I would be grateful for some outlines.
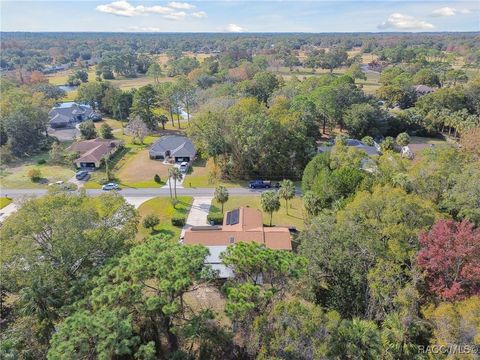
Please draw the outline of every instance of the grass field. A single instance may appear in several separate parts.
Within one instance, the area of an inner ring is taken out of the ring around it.
[[[215,178],[212,174],[214,173],[214,167],[213,160],[206,161],[201,159],[197,159],[193,164],[192,171],[186,177],[183,183],[183,187],[204,188],[211,188],[220,185],[227,187],[242,187],[247,185],[247,181],[241,180],[231,181],[219,180]]]
[[[303,201],[300,197],[296,197],[289,201],[288,216],[286,212],[285,201],[281,199],[281,209],[273,214],[273,225],[282,226],[294,226],[301,231],[304,227]],[[224,211],[228,211],[240,207],[249,207],[261,210],[260,196],[231,196],[228,201],[224,205]],[[221,212],[221,205],[213,199],[210,213]],[[265,225],[268,225],[270,220],[269,214],[263,212],[263,220]]]
[[[12,199],[8,197],[0,197],[0,209],[1,209],[9,205],[12,201]]]
[[[15,167],[10,167],[2,171],[0,177],[0,182],[2,187],[7,189],[18,188],[23,188],[27,189],[32,188],[42,188],[47,187],[47,184],[58,181],[63,181],[65,182],[71,178],[75,173],[73,169],[60,166],[44,164],[45,165],[35,165],[32,164],[28,165],[22,165]],[[28,172],[32,169],[37,169],[41,171],[41,181],[37,182],[32,182],[28,176]]]
[[[176,214],[188,216],[188,213],[193,200],[193,198],[189,196],[179,196],[177,200],[181,201],[177,204],[176,209],[173,206],[169,197],[157,197],[142,204],[138,209],[141,219],[139,230],[137,234],[137,239],[140,240],[151,235],[150,229],[145,229],[142,224],[143,219],[146,215],[151,214],[157,215],[160,220],[160,224],[154,228],[153,234],[163,234],[178,238],[181,232],[181,228],[173,226],[171,223],[171,218]]]

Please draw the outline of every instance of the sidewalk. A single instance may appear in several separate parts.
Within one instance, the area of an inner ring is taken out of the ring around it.
[[[12,202],[13,203],[11,203],[2,209],[0,209],[0,222],[2,222],[9,216],[17,210],[17,208],[16,204]]]
[[[185,230],[193,226],[208,226],[207,217],[210,210],[211,204],[213,197],[209,197],[194,197],[190,211],[185,225],[182,230],[181,239],[183,239],[184,234]]]

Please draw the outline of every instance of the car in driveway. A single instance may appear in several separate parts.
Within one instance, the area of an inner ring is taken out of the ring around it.
[[[75,176],[77,180],[84,180],[88,179],[89,175],[88,171],[85,170],[81,170],[77,172]]]
[[[119,190],[121,189],[118,184],[114,183],[108,183],[102,186],[102,190],[106,191],[115,190]]]
[[[187,173],[189,167],[189,163],[187,162],[182,162],[179,167],[180,171],[183,173]]]

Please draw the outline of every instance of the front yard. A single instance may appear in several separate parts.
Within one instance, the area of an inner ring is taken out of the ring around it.
[[[59,181],[67,181],[74,176],[75,172],[72,168],[62,166],[45,164],[40,165],[36,164],[24,164],[3,169],[0,173],[0,178],[1,186],[6,189],[18,189],[22,188],[27,189],[32,188],[45,188],[49,183],[53,183]],[[41,180],[37,182],[33,182],[29,177],[28,174],[31,169],[38,169],[41,173]]]
[[[222,185],[226,187],[243,187],[247,186],[248,181],[242,180],[234,180],[230,181],[224,180],[219,180],[214,176],[215,172],[215,167],[211,159],[207,161],[201,159],[197,159],[193,164],[192,170],[187,175],[183,183],[183,187],[202,188],[213,188]]]
[[[12,199],[8,197],[0,197],[0,209],[2,209],[7,206],[12,202]]]
[[[288,210],[289,214],[286,213],[285,201],[281,199],[281,209],[273,214],[273,225],[282,226],[294,226],[300,230],[304,229],[303,201],[300,197],[296,197],[288,202]],[[260,196],[230,196],[229,200],[224,205],[224,213],[239,207],[249,207],[258,209],[262,211]],[[210,210],[210,214],[215,213],[221,213],[221,205],[215,200],[213,200]],[[268,213],[263,213],[263,220],[265,225],[269,225],[270,218]]]
[[[186,218],[192,203],[193,198],[189,196],[179,196],[178,198],[179,202],[175,209],[173,206],[170,197],[157,197],[143,203],[138,209],[141,219],[138,233],[137,234],[137,239],[140,240],[153,234],[164,234],[172,236],[174,238],[179,238],[181,231],[181,227],[176,227],[171,224],[171,220],[174,215],[182,215]],[[153,233],[150,233],[150,229],[145,229],[142,224],[144,217],[149,214],[153,214],[159,217],[161,223],[155,227]]]

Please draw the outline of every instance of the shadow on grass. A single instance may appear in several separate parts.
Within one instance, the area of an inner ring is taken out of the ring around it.
[[[175,234],[173,231],[167,229],[163,229],[157,230],[155,228],[153,232],[150,232],[149,236],[151,236],[164,235],[168,237],[173,238]]]

